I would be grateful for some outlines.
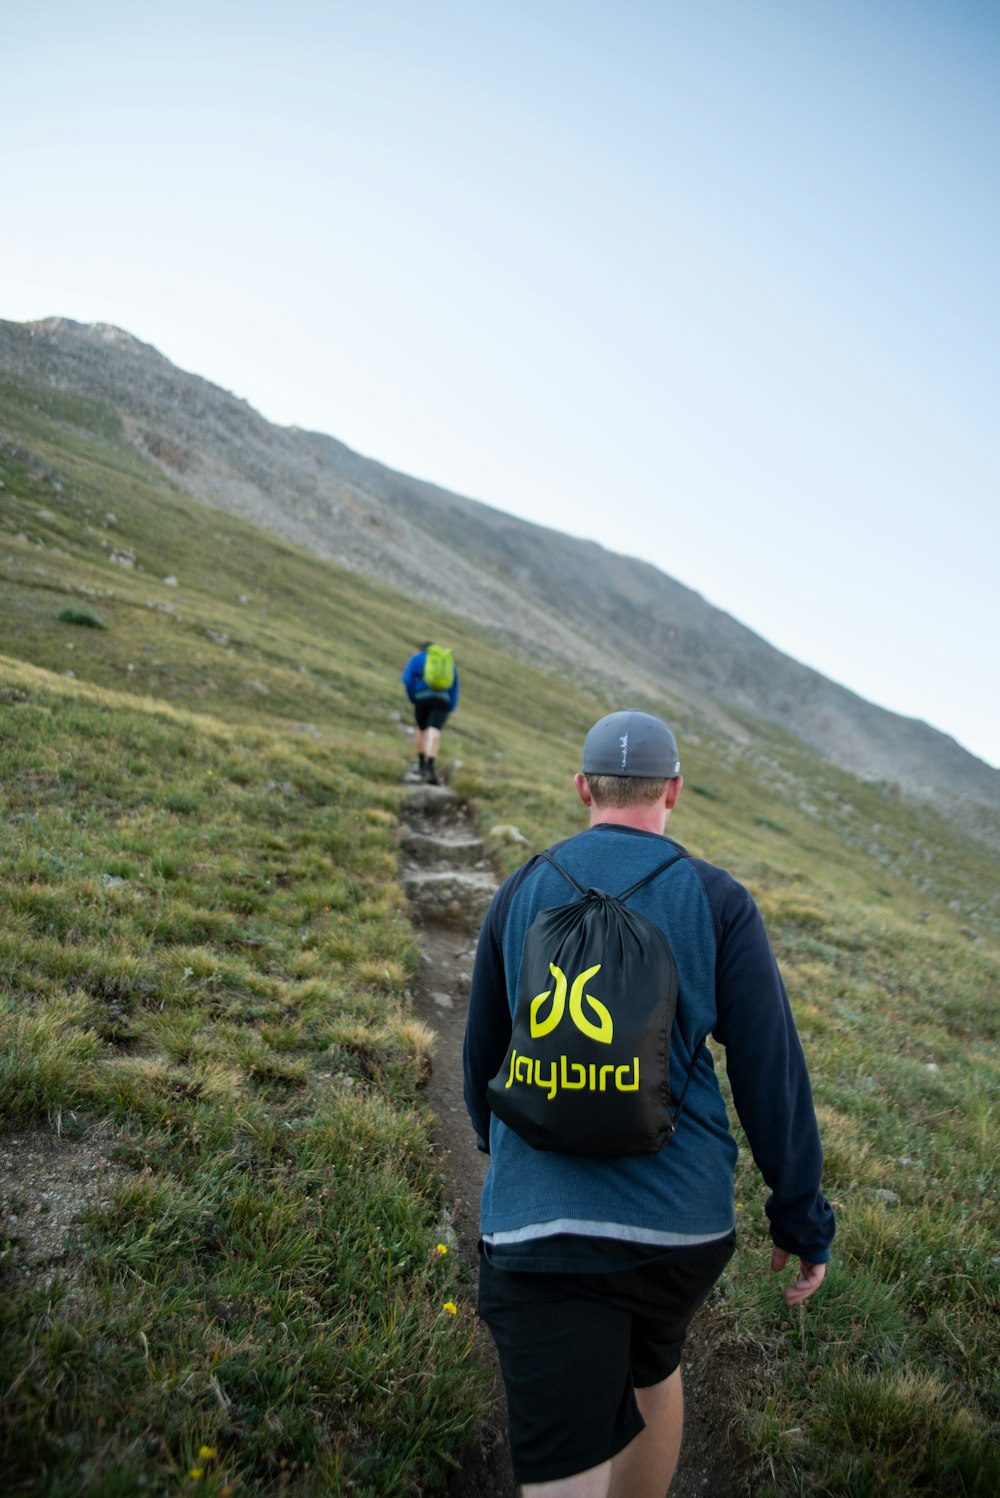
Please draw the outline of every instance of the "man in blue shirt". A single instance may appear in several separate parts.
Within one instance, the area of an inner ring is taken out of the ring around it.
[[[482,1196],[480,1310],[496,1341],[507,1390],[514,1471],[529,1498],[664,1498],[677,1462],[684,1423],[679,1357],[689,1322],[734,1252],[734,1143],[706,1038],[723,1045],[734,1102],[770,1194],[766,1206],[773,1241],[772,1270],[797,1257],[799,1276],[783,1292],[789,1306],[807,1299],[822,1283],[834,1229],[833,1214],[820,1188],[822,1159],[808,1073],[784,987],[758,910],[748,891],[723,870],[686,854],[664,831],[683,785],[674,734],[662,720],[632,710],[607,715],[589,730],[575,787],[590,816],[589,828],[554,849],[559,864],[579,884],[615,895],[675,859],[628,899],[628,908],[660,928],[676,963],[679,1000],[670,1039],[670,1097],[685,1100],[671,1139],[656,1153],[595,1157],[534,1148],[490,1111],[487,1088],[507,1058],[518,1001],[524,940],[538,913],[566,904],[571,892],[560,870],[536,855],[498,889],[482,927],[472,981],[465,1041],[465,1097],[479,1145],[492,1157]]]
[[[457,706],[459,690],[458,672],[452,661],[452,681],[448,687],[435,686],[427,682],[424,676],[428,652],[433,646],[428,640],[408,661],[401,678],[414,711],[416,726],[416,744],[418,755],[418,771],[421,779],[433,785],[440,784],[436,768],[442,730],[449,715]]]

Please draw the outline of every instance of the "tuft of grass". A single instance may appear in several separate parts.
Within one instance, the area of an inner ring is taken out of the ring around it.
[[[89,1006],[81,994],[63,994],[36,1008],[17,1004],[11,997],[5,997],[0,1012],[0,1033],[4,1040],[0,1055],[0,1096],[3,1100],[3,1117],[9,1121],[44,1116],[81,1105],[92,1084],[100,1048],[98,1036],[87,1024]]]
[[[106,629],[107,627],[103,620],[95,613],[86,609],[70,607],[64,607],[58,611],[56,618],[61,622],[93,629]]]

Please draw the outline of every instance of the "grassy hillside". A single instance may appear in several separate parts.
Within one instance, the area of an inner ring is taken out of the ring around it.
[[[24,1213],[14,1196],[1,1246],[0,1462],[13,1492],[105,1495],[178,1491],[400,1494],[432,1488],[472,1430],[485,1393],[471,1344],[467,1268],[441,1252],[444,1201],[419,1095],[428,1039],[409,1011],[407,986],[419,956],[396,879],[404,739],[399,669],[420,637],[446,635],[460,655],[464,698],[444,743],[454,784],[485,826],[512,821],[534,848],[581,825],[570,781],[585,727],[612,704],[586,686],[515,665],[477,632],[192,503],[121,441],[114,412],[55,394],[41,406],[0,389],[0,738],[3,808],[0,836],[0,1110],[8,1141],[45,1137],[100,1181],[56,1273],[26,1275]],[[753,722],[739,745],[674,712],[687,783],[671,830],[694,852],[725,863],[754,890],[769,923],[811,1063],[839,1226],[835,1263],[820,1298],[788,1318],[767,1272],[761,1185],[745,1150],[739,1185],[742,1248],[726,1280],[721,1324],[741,1361],[739,1418],[760,1493],[928,1494],[996,1492],[998,1238],[994,1111],[997,1088],[997,860],[926,807],[916,814],[886,785],[863,785]]]

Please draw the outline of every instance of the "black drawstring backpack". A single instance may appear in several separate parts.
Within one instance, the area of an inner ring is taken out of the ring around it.
[[[670,1037],[676,1011],[678,984],[676,964],[663,931],[624,903],[686,854],[679,852],[617,896],[583,886],[547,852],[542,854],[579,892],[579,900],[538,912],[526,935],[520,989],[507,1056],[487,1088],[491,1110],[534,1148],[597,1158],[656,1153],[675,1131],[700,1046],[696,1048],[677,1110],[673,1113],[669,1079]]]

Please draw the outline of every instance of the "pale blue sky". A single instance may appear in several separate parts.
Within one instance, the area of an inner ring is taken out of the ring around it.
[[[884,706],[929,721],[1000,765],[998,552],[1000,337],[1000,7],[989,0],[772,0],[460,3],[177,0],[170,8],[109,0],[7,0],[0,13],[0,316],[19,321],[54,315],[118,324],[280,422],[329,432],[368,455],[500,507],[652,561],[795,656]]]

